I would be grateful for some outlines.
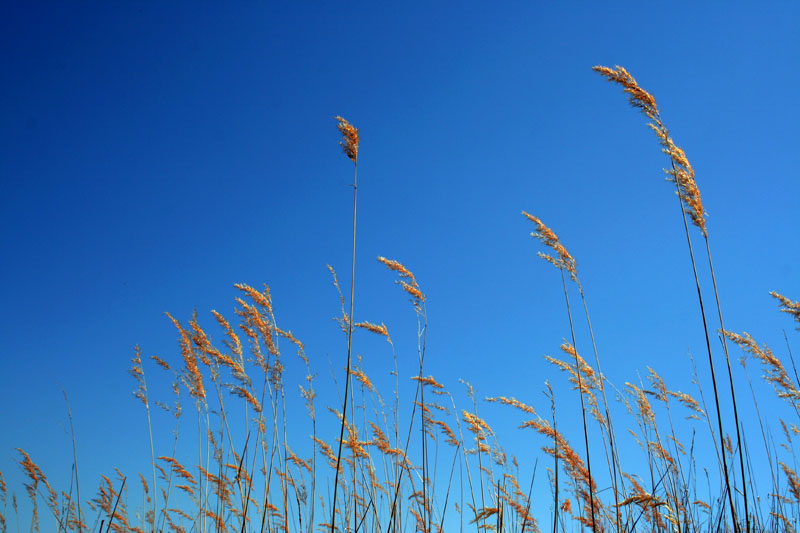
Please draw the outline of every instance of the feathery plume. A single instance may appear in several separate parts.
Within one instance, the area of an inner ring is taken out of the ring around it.
[[[389,335],[387,326],[383,323],[380,325],[374,324],[367,321],[364,321],[353,324],[355,325],[353,326],[365,329],[376,334],[384,336],[389,344],[393,344]]]
[[[418,284],[414,276],[407,268],[397,261],[388,259],[384,257],[380,256],[376,259],[383,264],[389,269],[398,273],[401,279],[397,281],[406,293],[412,296],[412,301],[419,312],[422,302],[425,302],[425,296],[420,289]]]
[[[186,380],[191,396],[200,400],[205,400],[206,395],[203,380],[202,374],[197,364],[197,355],[195,351],[189,334],[175,318],[170,313],[165,313],[179,332],[180,336],[180,346],[185,365]]]
[[[536,412],[532,406],[523,403],[519,401],[514,398],[509,398],[502,396],[497,397],[487,397],[485,401],[491,402],[495,402],[514,407],[524,412],[529,414],[536,415]]]
[[[556,234],[537,217],[523,210],[522,213],[525,217],[536,225],[538,231],[531,233],[531,236],[538,239],[545,245],[552,249],[556,254],[557,258],[551,256],[540,252],[538,255],[558,268],[568,272],[573,281],[577,281],[576,261],[559,240]]]
[[[726,330],[722,330],[722,334],[729,339],[740,346],[741,348],[761,361],[766,371],[765,380],[772,383],[778,396],[796,402],[800,399],[800,391],[792,380],[779,358],[774,355],[766,344],[762,347],[758,345],[754,339],[746,332],[740,335]]]
[[[781,311],[789,314],[800,324],[800,301],[793,301],[786,297],[772,290],[769,294],[779,301],[779,306]]]
[[[613,69],[602,66],[596,66],[592,69],[606,78],[610,82],[618,83],[624,87],[624,91],[629,95],[629,102],[636,108],[641,110],[649,117],[654,120],[659,113],[655,98],[649,93],[640,87],[634,77],[621,66],[617,66]]]
[[[131,360],[133,364],[132,368],[128,372],[137,382],[138,387],[134,394],[134,396],[147,406],[148,405],[147,390],[142,363],[140,346],[136,345],[134,350],[135,352],[134,356]]]
[[[344,154],[355,163],[357,162],[359,140],[359,130],[349,123],[347,120],[340,116],[336,116],[335,118],[338,122],[337,126],[342,135],[342,140],[340,141]]]
[[[602,66],[596,66],[592,69],[605,77],[608,81],[620,84],[629,96],[629,102],[636,108],[643,112],[652,122],[648,124],[659,139],[662,149],[671,159],[672,168],[665,171],[678,186],[678,193],[694,225],[700,229],[704,236],[707,235],[705,217],[706,215],[695,179],[695,173],[688,160],[684,151],[674,143],[661,119],[655,99],[652,95],[640,87],[635,79],[622,66],[617,66],[613,69]]]

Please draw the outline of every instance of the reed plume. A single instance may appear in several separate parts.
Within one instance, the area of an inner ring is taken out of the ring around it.
[[[32,510],[31,531],[39,531],[39,520],[37,499],[37,495],[39,488],[39,483],[46,479],[42,471],[37,464],[33,462],[28,453],[21,449],[17,448],[17,450],[22,456],[22,460],[19,461],[20,466],[29,480],[24,486],[33,505]]]
[[[796,322],[800,323],[800,301],[793,301],[786,297],[772,290],[769,294],[778,301],[781,312],[786,313],[793,317]]]
[[[797,410],[796,402],[800,400],[800,391],[797,384],[792,380],[779,358],[773,354],[768,346],[759,346],[752,336],[746,332],[742,334],[737,334],[733,332],[722,330],[723,335],[749,353],[761,362],[766,372],[765,380],[773,385],[778,397],[790,400]]]
[[[540,252],[536,254],[555,266],[559,269],[567,272],[574,282],[577,278],[577,267],[576,262],[572,256],[560,241],[556,234],[537,217],[523,210],[522,215],[535,224],[537,229],[536,232],[532,232],[531,236],[540,240],[546,246],[552,249],[556,257]]]
[[[705,218],[706,216],[699,190],[696,183],[694,171],[683,150],[674,143],[661,119],[659,110],[655,98],[649,93],[640,87],[634,77],[619,65],[614,69],[602,66],[597,66],[592,69],[605,77],[608,81],[616,83],[622,86],[632,106],[638,109],[652,121],[648,126],[652,128],[662,146],[662,151],[670,157],[672,168],[665,171],[677,185],[678,194],[688,211],[693,223],[703,234],[707,235]]]
[[[339,122],[337,126],[342,135],[342,139],[340,142],[343,151],[346,155],[353,163],[357,164],[359,142],[359,130],[342,117],[338,116],[334,118]]]

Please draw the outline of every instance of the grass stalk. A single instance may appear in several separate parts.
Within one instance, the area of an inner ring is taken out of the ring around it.
[[[591,465],[588,432],[586,420],[586,412],[583,391],[582,375],[580,362],[578,358],[578,353],[575,338],[575,334],[566,282],[566,277],[564,273],[564,269],[560,269],[563,289],[569,322],[572,345],[575,349],[575,359],[576,371],[580,400],[584,439],[586,455],[586,461],[589,478],[587,481],[590,501],[590,511],[592,527],[592,532],[597,531],[595,517],[594,492],[592,484],[593,479]]]
[[[116,514],[116,510],[126,483],[126,477],[124,477],[119,491],[118,490],[116,501],[111,514],[109,517],[109,522],[106,528],[106,533],[109,532],[115,516]],[[102,523],[101,528],[102,530]]]
[[[746,472],[744,461],[744,455],[742,441],[740,433],[740,425],[730,360],[727,344],[727,339],[724,335],[720,335],[726,362],[732,401],[734,418],[738,448],[739,459],[742,481],[742,490],[744,502],[746,533],[750,533],[751,529],[748,499]],[[719,295],[710,248],[708,232],[704,232],[704,237],[706,248],[709,270],[710,271],[720,327],[721,331],[725,331]]]
[[[357,204],[357,167],[358,145],[359,141],[358,130],[341,117],[337,117],[339,129],[343,135],[343,140],[341,144],[345,153],[354,162],[353,195],[353,216],[350,306],[350,312],[348,317],[346,380],[338,449],[335,475],[330,528],[331,533],[335,533],[335,525],[338,485],[338,479],[341,462],[341,456],[347,412],[347,403],[350,387],[353,322],[355,275],[356,236]],[[353,486],[355,504],[356,487]]]
[[[694,278],[702,320],[713,390],[719,433],[719,442],[723,473],[728,501],[734,529],[738,533],[739,528],[728,469],[726,452],[724,443],[725,441],[716,375],[712,353],[704,304],[695,259],[687,218],[679,186],[676,184],[684,227]]]
[[[619,492],[618,483],[622,485],[622,490],[624,494],[624,481],[620,478],[618,481],[618,473],[621,469],[618,452],[616,448],[616,437],[614,431],[608,402],[605,390],[605,377],[601,369],[597,346],[586,299],[582,285],[576,275],[576,282],[584,309],[593,350],[595,358],[596,367],[599,378],[600,389],[603,400],[609,443],[609,447],[611,455],[612,479],[615,507],[615,518],[617,531],[622,531],[619,498]]]
[[[612,68],[597,66],[592,69],[599,73],[609,81],[620,84],[628,95],[631,105],[643,112],[652,122],[648,124],[659,139],[664,151],[670,158],[671,170],[667,171],[675,185],[684,226],[701,313],[712,381],[720,438],[723,473],[734,530],[738,533],[740,529],[737,517],[724,446],[725,439],[719,402],[719,396],[704,304],[687,217],[687,211],[693,222],[705,237],[708,251],[708,234],[705,221],[705,212],[694,176],[694,172],[683,150],[675,144],[663,122],[654,97],[639,86],[635,79],[622,67]],[[729,361],[728,366],[735,412],[736,406]],[[741,453],[741,443],[737,421],[737,444]],[[721,322],[721,310],[717,296],[719,315]],[[742,470],[744,476],[743,460],[740,455]],[[749,533],[749,515],[746,520]],[[711,257],[709,252],[708,257],[711,266]],[[748,500],[745,496],[745,508]],[[716,297],[716,282],[714,281]]]
[[[72,415],[70,406],[66,391],[62,390],[67,407],[73,453],[73,460],[75,476],[75,483],[77,499],[76,507],[76,511],[78,519],[78,529],[79,533],[82,533],[83,527],[79,482],[77,458],[76,447],[76,440]],[[152,452],[152,432],[150,433],[151,443],[151,454]],[[155,467],[153,466],[153,476],[155,480]],[[155,502],[153,520],[155,521]],[[149,411],[148,413],[148,423],[149,421]],[[153,459],[153,465],[154,465],[154,457]]]
[[[558,456],[559,452],[558,447],[556,413],[556,409],[553,390],[549,382],[545,382],[548,392],[547,394],[550,400],[553,425],[553,433],[554,451],[553,455],[554,461],[554,482],[553,533],[557,533],[559,504],[559,477]]]

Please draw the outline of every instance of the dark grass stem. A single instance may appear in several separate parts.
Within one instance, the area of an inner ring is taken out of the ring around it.
[[[621,531],[621,521],[619,500],[618,477],[618,471],[621,471],[621,466],[619,460],[619,456],[615,445],[616,441],[605,389],[605,377],[601,370],[598,351],[589,312],[586,298],[581,284],[576,276],[576,281],[583,305],[596,363],[597,371],[600,376],[600,388],[603,400],[609,441],[609,446],[611,454],[612,478],[615,506],[615,515],[617,531]],[[619,482],[622,486],[623,494],[625,490],[624,483],[620,476]]]
[[[659,138],[664,152],[670,157],[671,171],[667,171],[676,186],[698,297],[702,318],[714,394],[720,438],[723,475],[734,529],[737,533],[741,530],[736,515],[736,508],[729,475],[725,450],[725,436],[719,404],[719,396],[715,373],[707,320],[687,218],[687,210],[694,224],[700,229],[705,239],[708,252],[708,234],[705,227],[705,214],[694,179],[694,173],[683,151],[675,145],[662,121],[654,97],[639,86],[635,79],[622,67],[612,69],[597,65],[594,69],[609,81],[618,83],[624,87],[630,103],[653,121],[649,125]],[[732,377],[727,348],[723,345],[727,362],[736,427],[737,442],[743,479],[743,489],[747,531],[750,532],[746,477]],[[710,253],[707,253],[721,325],[722,317]]]
[[[745,361],[743,358],[742,361],[743,369],[750,389],[754,404],[765,449],[765,454],[769,462],[773,493],[778,494],[780,492],[778,483],[775,474],[775,466],[773,460],[773,455],[770,451],[769,444],[764,424],[756,394],[755,393],[749,373],[745,365]],[[780,506],[782,501],[776,499],[776,503]],[[782,509],[778,510],[782,513]]]
[[[556,410],[553,392],[548,381],[547,385],[551,406],[551,410],[553,423],[554,459],[554,508],[553,529],[553,533],[557,533],[559,502],[558,452],[557,426],[556,423]]]
[[[727,497],[730,508],[734,530],[738,533],[740,529],[738,524],[735,505],[731,489],[725,447],[725,434],[723,428],[714,363],[712,355],[706,315],[698,273],[685,209],[683,196],[676,180],[676,186],[682,217],[695,283],[701,313],[713,388],[719,433],[719,443],[722,461],[723,475],[726,487]]]
[[[527,497],[525,514],[523,520],[522,525],[520,529],[520,533],[525,533],[526,529],[525,529],[528,522],[528,518],[531,504],[531,498],[536,472],[538,465],[538,459],[536,459],[528,492]]]
[[[71,410],[66,391],[62,390],[67,407],[70,426],[70,432],[72,444],[75,478],[75,482],[77,498],[76,510],[78,518],[78,527],[79,533],[82,533],[83,529],[83,525],[81,509],[81,502],[79,484],[77,457],[76,448],[76,440]],[[151,435],[151,452],[152,450],[152,433]],[[155,509],[154,511],[154,522],[155,520]],[[155,500],[155,493],[154,491],[154,502]]]
[[[587,469],[589,478],[587,481],[590,500],[590,512],[593,532],[597,531],[595,518],[593,480],[591,466],[585,405],[582,387],[582,381],[580,363],[577,356],[578,352],[575,339],[575,335],[565,276],[563,267],[560,271],[561,274],[567,312],[568,314],[572,344],[576,355],[575,360],[579,394],[580,398],[582,420],[586,454]]]
[[[447,489],[445,494],[445,498],[438,531],[443,531],[443,525],[447,509],[452,482],[455,466],[458,459],[461,446],[460,442],[456,448],[450,473]]]
[[[729,354],[727,346],[727,339],[724,335],[720,335],[722,342],[726,363],[730,386],[736,432],[737,442],[742,481],[742,491],[744,502],[746,533],[750,533],[751,529],[748,503],[746,471],[744,461],[744,457],[743,446],[740,431],[740,426],[731,366]],[[709,269],[710,271],[720,326],[721,331],[725,331],[721,307],[710,248],[708,234],[705,232],[704,237],[706,248]]]
[[[347,353],[346,380],[339,441],[338,447],[336,468],[334,482],[334,488],[331,513],[331,533],[335,533],[336,504],[337,500],[338,479],[341,462],[341,456],[345,425],[350,384],[353,320],[355,273],[356,228],[357,208],[357,160],[354,160],[353,202],[353,220],[352,243],[351,283],[350,300],[350,312],[348,318]],[[355,485],[353,488],[355,497]]]
[[[797,366],[796,368],[795,362],[785,329],[782,331],[787,349],[789,355],[796,381],[797,386],[800,387],[800,377],[798,377]]]
[[[106,529],[106,533],[110,531],[113,520],[116,513],[116,510],[126,483],[126,477],[123,477],[122,483],[119,492],[118,490],[116,501],[113,509],[111,514],[109,518],[109,522]],[[101,528],[102,530],[102,523]]]
[[[167,481],[167,488],[164,494],[164,499],[161,520],[161,526],[159,531],[163,531],[167,518],[167,510],[169,506],[169,499],[171,491],[174,469],[170,468],[169,471],[169,475]],[[175,436],[173,444],[173,450],[171,458],[174,459],[177,453],[177,446],[179,434],[180,411],[176,406],[176,423],[174,433]],[[158,496],[154,490],[154,499]]]
[[[426,350],[427,326],[427,314],[423,301],[421,311],[418,311],[418,321],[421,313],[422,321],[418,326],[419,358],[419,367],[418,376],[422,378],[423,374],[423,368]],[[401,460],[406,460],[413,428],[413,421],[416,413],[417,401],[420,396],[422,385],[422,380],[418,379],[411,413],[409,427],[405,445]],[[387,530],[387,533],[390,531],[395,521],[399,493],[403,475],[404,469],[400,467],[394,489],[394,493]],[[413,478],[410,477],[413,484]]]

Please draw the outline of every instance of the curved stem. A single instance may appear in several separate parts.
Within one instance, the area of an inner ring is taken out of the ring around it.
[[[746,473],[743,457],[743,448],[740,433],[740,428],[737,405],[734,388],[731,365],[727,347],[727,340],[724,333],[721,338],[726,361],[732,400],[735,423],[741,473],[742,477],[742,486],[744,502],[746,531],[750,533],[751,530],[748,503]],[[716,303],[721,330],[725,331],[717,286],[710,249],[708,234],[704,234],[708,261]]]
[[[586,455],[587,469],[589,478],[587,481],[590,500],[590,512],[592,524],[592,532],[596,531],[593,482],[589,450],[587,425],[581,373],[580,363],[577,356],[577,350],[573,323],[564,273],[563,269],[560,269],[565,299],[568,315],[572,341],[572,345],[575,351],[576,356],[575,358],[578,387],[580,398]]]
[[[720,439],[720,444],[723,467],[723,473],[734,529],[738,533],[739,529],[733,497],[729,478],[725,446],[725,435],[723,429],[714,364],[711,349],[706,316],[704,306],[691,239],[688,227],[688,223],[686,215],[686,211],[683,204],[683,197],[679,185],[676,180],[676,186],[690,256],[701,313],[712,382]]]
[[[347,356],[346,379],[345,385],[344,402],[342,413],[342,419],[337,457],[332,508],[331,529],[331,533],[335,533],[335,522],[336,504],[338,484],[338,478],[341,461],[341,455],[345,424],[350,384],[353,320],[355,269],[356,224],[357,202],[357,159],[354,166],[353,201],[353,217],[352,250],[351,286],[350,303],[350,313],[348,317]]]

